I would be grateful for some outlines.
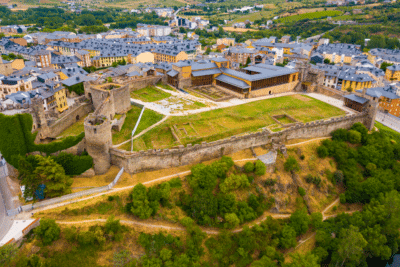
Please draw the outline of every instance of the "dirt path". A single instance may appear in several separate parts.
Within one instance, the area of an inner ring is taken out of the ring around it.
[[[284,146],[289,147],[296,146],[312,142],[319,140],[331,139],[330,138],[332,137],[322,137],[320,138],[316,138],[305,141],[299,143],[286,145]]]
[[[177,227],[160,224],[146,223],[133,220],[120,220],[121,223],[126,224],[151,228],[170,230],[184,231],[187,230],[183,227]],[[230,231],[233,233],[237,233],[242,231],[245,226],[252,227],[259,224],[264,221],[270,216],[275,219],[285,219],[289,218],[292,214],[269,214],[264,216],[249,224],[244,225],[241,227]],[[91,219],[93,220],[71,221],[57,221],[57,223],[62,224],[70,225],[97,222],[106,222],[106,219]],[[339,202],[339,199],[336,199],[322,212],[323,216],[323,220],[328,220],[326,219],[333,218],[339,214],[335,214],[326,216],[323,214]],[[200,227],[204,233],[215,235],[218,234],[222,231],[218,229],[212,230],[204,227]],[[313,235],[304,240],[299,240],[299,245],[295,249],[297,248],[307,241],[315,235],[315,232]],[[356,211],[350,211],[345,213],[351,214]]]

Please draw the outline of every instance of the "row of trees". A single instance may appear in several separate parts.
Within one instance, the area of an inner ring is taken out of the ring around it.
[[[122,28],[129,27],[136,28],[137,23],[159,24],[164,25],[164,20],[158,17],[156,13],[137,14],[123,13],[119,12],[115,9],[107,8],[109,9],[93,11],[84,10],[79,14],[68,12],[60,8],[49,8],[41,7],[12,12],[6,6],[0,6],[0,15],[2,18],[0,25],[31,24],[35,24],[36,27],[41,27],[47,30],[62,29],[62,27],[73,30],[81,26],[80,31],[88,33],[96,33],[108,30],[102,25],[106,23],[114,23],[112,28]]]

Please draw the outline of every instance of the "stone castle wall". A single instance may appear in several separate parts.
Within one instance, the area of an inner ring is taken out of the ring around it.
[[[362,113],[358,114],[354,114],[343,117],[333,118],[304,124],[300,123],[295,126],[286,129],[279,132],[271,133],[267,130],[262,131],[245,135],[235,136],[213,142],[193,145],[189,144],[185,147],[181,146],[175,149],[151,150],[136,152],[129,152],[114,148],[110,148],[111,159],[111,163],[119,167],[123,167],[130,174],[179,166],[197,163],[213,159],[242,150],[254,147],[265,145],[274,142],[285,142],[286,140],[302,138],[314,138],[328,136],[333,131],[340,128],[350,128],[354,123],[359,122],[366,124],[369,119],[369,113]]]
[[[129,87],[130,91],[134,91],[139,90],[148,86],[153,86],[162,81],[165,82],[166,82],[166,75],[160,76],[161,75],[152,77],[151,76],[130,81],[129,83]]]
[[[55,138],[65,130],[71,126],[80,119],[84,118],[84,117],[92,111],[92,105],[89,103],[81,103],[74,107],[72,109],[67,111],[68,113],[66,114],[49,127],[49,132],[48,137],[53,138]]]
[[[299,81],[295,81],[293,82],[287,83],[279,85],[269,87],[261,89],[255,90],[251,90],[249,98],[250,97],[257,97],[274,94],[284,93],[289,92],[293,92],[295,87],[298,85]]]

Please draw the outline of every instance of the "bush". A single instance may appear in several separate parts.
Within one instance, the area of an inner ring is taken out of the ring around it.
[[[178,188],[182,187],[182,183],[180,178],[178,177],[176,178],[175,178],[172,179],[168,182],[171,188]]]
[[[34,231],[37,236],[41,239],[44,245],[49,245],[54,241],[59,239],[60,233],[60,228],[56,222],[55,221],[55,220],[44,218],[40,220],[40,226],[36,227]]]
[[[342,204],[346,203],[346,199],[345,194],[341,193],[343,194],[340,194],[340,201]]]
[[[361,137],[362,137],[360,132],[354,130],[350,130],[348,133],[348,141],[353,144],[357,144],[361,143]]]
[[[261,176],[265,174],[266,172],[266,167],[265,165],[262,161],[258,160],[255,163],[255,174],[259,176]]]
[[[295,230],[297,235],[303,234],[307,232],[309,226],[310,220],[306,210],[305,209],[303,210],[296,210],[290,217],[290,226]]]
[[[277,180],[278,179],[267,179],[264,181],[264,185],[267,186],[274,186],[276,184]]]
[[[66,176],[67,175],[72,175],[70,176],[78,175],[82,174],[93,166],[93,160],[91,156],[90,155],[80,156],[74,155],[69,153],[61,152],[56,156],[52,156],[53,159],[64,168]]]
[[[321,212],[315,212],[311,214],[311,221],[310,223],[312,227],[313,227],[315,231],[316,230],[321,226],[322,226],[323,220],[323,216]]]
[[[328,156],[329,155],[329,151],[328,150],[325,146],[322,145],[317,148],[317,153],[320,158],[324,158]]]
[[[308,183],[312,183],[316,185],[318,188],[321,182],[321,178],[318,176],[313,176],[310,174],[308,174],[305,178],[306,182]]]
[[[245,173],[249,173],[254,171],[255,167],[253,162],[247,162],[244,166],[244,171]]]
[[[334,178],[336,182],[340,184],[341,183],[344,181],[344,175],[342,171],[340,170],[338,170],[334,172]]]
[[[305,155],[300,155],[300,159],[303,160],[305,159]]]
[[[233,228],[237,227],[239,225],[240,221],[236,214],[234,213],[227,213],[226,215],[225,213],[225,217],[226,225],[225,223],[226,228],[232,229]]]
[[[293,156],[289,156],[289,157],[284,164],[284,167],[285,171],[292,172],[299,171],[300,169],[300,167],[297,161]]]
[[[339,129],[335,130],[335,131],[331,133],[332,139],[334,141],[344,141],[344,142],[348,140],[347,137],[348,139],[348,131],[345,129]]]
[[[241,188],[249,187],[250,185],[246,175],[242,174],[243,175],[237,175],[233,174],[224,180],[224,182],[219,185],[221,192],[226,193],[232,190],[235,190]]]
[[[300,187],[298,187],[298,194],[299,192],[300,196],[304,197],[302,196],[305,196],[306,192],[304,188]]]

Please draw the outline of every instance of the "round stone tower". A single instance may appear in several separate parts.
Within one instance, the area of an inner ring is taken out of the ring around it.
[[[85,119],[84,124],[85,135],[86,145],[86,149],[90,156],[92,156],[94,165],[94,170],[96,174],[102,174],[106,173],[109,169],[111,165],[111,159],[110,155],[109,150],[112,144],[112,136],[111,131],[112,127],[111,122],[106,116],[102,115],[97,115],[91,114]]]

